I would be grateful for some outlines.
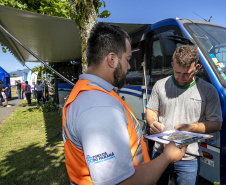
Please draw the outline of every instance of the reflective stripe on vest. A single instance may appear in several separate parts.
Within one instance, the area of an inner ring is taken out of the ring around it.
[[[62,121],[63,123],[62,128],[63,126],[63,132],[62,134],[64,143],[65,155],[65,161],[68,174],[71,181],[77,184],[82,185],[88,185],[92,183],[88,167],[85,159],[84,152],[76,147],[74,145],[70,140],[67,135],[66,118],[66,110],[68,106],[72,103],[80,92],[90,90],[98,90],[106,93],[120,101],[124,108],[126,113],[128,124],[127,130],[128,130],[130,141],[131,152],[133,159],[134,166],[141,164],[146,163],[150,161],[147,149],[146,144],[143,140],[141,129],[139,123],[136,119],[132,111],[128,105],[112,90],[109,92],[99,87],[97,84],[95,86],[90,80],[79,80],[74,87],[67,101],[64,106],[63,111],[63,117]]]

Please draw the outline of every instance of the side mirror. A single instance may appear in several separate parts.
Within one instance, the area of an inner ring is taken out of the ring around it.
[[[195,45],[192,41],[187,38],[180,36],[175,35],[171,32],[164,32],[159,34],[160,43],[162,52],[164,56],[172,56],[177,46],[177,43],[179,43],[183,45]]]
[[[162,32],[164,33],[160,33],[159,37],[160,41],[160,44],[163,56],[172,56],[176,48],[176,44],[172,39],[171,41],[170,37],[175,35],[171,32]]]

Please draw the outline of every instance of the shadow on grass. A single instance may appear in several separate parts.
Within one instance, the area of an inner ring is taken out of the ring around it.
[[[13,97],[9,98],[9,101],[15,100],[19,98],[17,97]]]
[[[46,146],[54,146],[59,144],[60,141],[62,145],[61,145],[63,148],[62,131],[62,118],[58,113],[57,111],[51,112],[43,110],[42,109],[43,113],[44,120],[45,125],[46,143],[45,147]],[[32,108],[27,108],[26,111],[31,113],[34,111],[34,107],[30,107]],[[35,108],[37,108],[36,105]]]
[[[56,112],[43,112],[44,117],[45,121],[46,139],[46,145],[51,146],[55,146],[57,143],[62,142],[62,146],[63,148],[62,131],[62,119],[60,115]]]
[[[41,184],[69,184],[68,177],[66,172],[63,153],[58,151],[58,148],[44,148],[34,144],[19,150],[13,150],[8,153],[5,160],[1,161],[0,166],[0,184],[16,184],[20,185]],[[7,170],[7,175],[2,176],[5,172],[3,170]],[[56,156],[55,153],[59,153],[60,156]]]
[[[41,185],[61,185],[70,184],[65,165],[64,150],[61,133],[61,118],[57,112],[43,112],[45,129],[46,140],[44,144],[34,141],[27,147],[17,150],[12,150],[6,154],[5,159],[0,160],[0,184],[8,184],[29,185],[34,184]],[[27,111],[32,112],[34,108],[28,108]]]

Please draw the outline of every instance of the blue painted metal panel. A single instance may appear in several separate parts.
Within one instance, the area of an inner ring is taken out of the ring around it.
[[[126,94],[134,96],[141,98],[142,98],[142,90],[141,86],[123,86],[123,88],[119,90],[119,94],[120,93]],[[131,92],[130,90],[135,90]],[[134,92],[135,91],[137,92]]]
[[[169,25],[178,25],[178,21],[176,19],[170,18],[171,19],[166,19],[158,22],[152,25],[151,26],[149,31],[154,29]]]
[[[62,88],[71,89],[72,91],[73,87],[71,84],[67,83],[59,83],[58,86],[58,88]]]

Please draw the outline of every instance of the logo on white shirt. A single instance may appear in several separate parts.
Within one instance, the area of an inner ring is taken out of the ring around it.
[[[112,152],[108,154],[109,153],[106,152],[92,156],[88,155],[86,155],[86,160],[88,165],[94,164],[102,162],[115,158],[115,154]]]

